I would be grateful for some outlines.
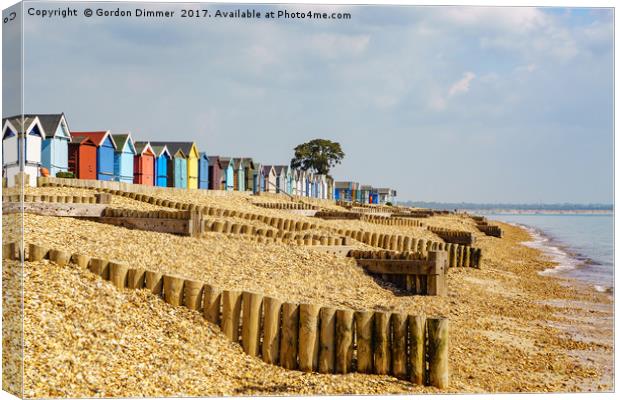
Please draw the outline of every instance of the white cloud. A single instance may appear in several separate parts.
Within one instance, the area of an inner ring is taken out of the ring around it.
[[[540,9],[527,7],[468,7],[449,7],[441,8],[439,12],[439,17],[453,23],[464,26],[486,29],[491,28],[494,30],[516,32],[526,32],[538,29],[545,26],[549,23],[547,16]]]
[[[458,94],[468,92],[472,81],[476,76],[473,72],[465,72],[462,78],[453,84],[450,88],[448,94],[449,97],[452,97]]]

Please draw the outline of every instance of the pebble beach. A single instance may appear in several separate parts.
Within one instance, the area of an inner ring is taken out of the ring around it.
[[[482,268],[451,268],[448,274],[448,296],[410,296],[391,284],[370,277],[354,260],[291,244],[259,243],[233,235],[209,233],[201,239],[127,229],[85,220],[25,214],[24,219],[24,241],[108,259],[206,282],[225,289],[249,290],[292,301],[363,310],[399,311],[407,314],[448,317],[450,325],[449,353],[450,385],[446,391],[420,386],[393,377],[361,374],[327,375],[285,370],[244,354],[240,346],[229,342],[214,324],[205,321],[199,312],[172,306],[145,290],[119,290],[89,272],[71,264],[62,268],[46,260],[24,264],[24,395],[29,398],[53,397],[172,396],[322,394],[362,394],[613,391],[613,304],[610,297],[579,284],[567,285],[565,279],[539,274],[554,265],[541,251],[522,244],[531,240],[530,233],[519,227],[497,222],[504,232],[503,239],[483,235],[470,218],[460,215],[443,215],[422,219],[429,226],[472,232],[483,253]],[[252,205],[252,196],[236,193],[224,196],[171,193],[157,194],[172,200],[313,221],[318,233],[340,228],[404,234],[442,241],[424,227],[387,226],[361,221],[327,221]],[[113,195],[112,206],[151,211],[160,207]],[[90,195],[95,191],[67,188],[28,188],[28,193]],[[4,295],[5,319],[17,314],[16,287],[9,286]],[[19,235],[16,219],[3,218],[4,240]],[[2,278],[9,282],[18,264],[5,261]],[[318,202],[327,209],[339,210],[333,203]],[[4,379],[4,388],[10,391],[11,381]],[[13,351],[18,343],[4,341]],[[15,360],[2,357],[6,367]],[[368,247],[354,241],[352,246]]]

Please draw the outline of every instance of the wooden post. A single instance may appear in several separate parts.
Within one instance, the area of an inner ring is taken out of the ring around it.
[[[183,301],[183,292],[184,282],[183,278],[176,277],[174,276],[164,275],[163,284],[164,300],[168,303],[174,306],[178,306],[182,305]]]
[[[124,264],[115,262],[109,262],[110,276],[110,281],[116,288],[121,289],[126,287],[127,280],[128,266]]]
[[[319,318],[320,306],[309,304],[300,304],[300,312],[299,347],[299,367],[301,371],[310,372],[318,370],[319,350]]]
[[[410,381],[418,385],[424,385],[426,381],[426,376],[425,357],[426,353],[425,344],[425,330],[426,322],[424,317],[418,316],[408,316],[409,342],[409,356],[410,372],[409,377]]]
[[[96,258],[92,258],[88,269],[93,273],[102,277],[103,279],[108,280],[109,278],[109,269],[108,264],[109,264],[108,260]]]
[[[280,345],[280,366],[284,368],[293,370],[297,368],[298,339],[299,327],[299,307],[297,304],[287,303],[282,304],[282,335]]]
[[[391,353],[392,359],[392,374],[400,379],[405,379],[407,376],[407,315],[396,313],[392,315],[391,321],[393,338],[392,336],[392,349]]]
[[[82,269],[88,269],[90,261],[91,258],[89,256],[82,254],[74,253],[72,256],[72,262]]]
[[[253,356],[257,356],[259,347],[260,335],[260,325],[262,300],[263,296],[257,293],[243,292],[243,311],[242,334],[242,346],[246,354]]]
[[[475,268],[479,268],[481,267],[482,253],[482,249],[478,248],[477,248],[475,252],[475,256],[474,265]]]
[[[186,280],[184,284],[183,304],[188,308],[192,310],[200,310],[202,303],[203,288],[204,284],[201,282],[193,280]]]
[[[471,247],[467,246],[465,247],[464,248],[463,267],[469,267],[470,263]]]
[[[48,256],[49,250],[49,249],[43,247],[35,244],[30,244],[29,247],[29,261],[39,261],[46,258]]]
[[[336,310],[336,356],[335,369],[336,373],[346,374],[352,371],[353,343],[353,318],[354,314],[352,310]]]
[[[455,244],[451,244],[449,251],[449,268],[456,268],[457,266],[457,257],[458,259],[457,252],[457,245]]]
[[[373,347],[372,338],[374,329],[373,324],[374,313],[371,311],[357,311],[355,314],[355,318],[357,342],[357,372],[369,374],[373,372]]]
[[[129,268],[127,275],[127,287],[131,289],[142,289],[145,284],[145,270],[141,268]]]
[[[3,259],[11,260],[15,258],[15,247],[16,249],[15,243],[3,243],[3,247],[2,251]]]
[[[150,271],[146,271],[145,276],[145,285],[146,289],[150,290],[154,295],[161,295],[163,288],[163,274],[159,272]],[[91,264],[92,266],[92,261]]]
[[[333,373],[335,369],[335,355],[336,315],[336,309],[329,307],[323,307],[320,311],[320,336],[319,367],[318,369],[320,373]]]
[[[70,254],[66,252],[59,250],[50,250],[49,255],[50,260],[55,263],[59,266],[62,267],[66,265],[70,260]]]
[[[445,318],[430,318],[427,320],[428,332],[428,351],[429,373],[429,381],[430,385],[443,389],[447,388],[449,383],[448,358],[448,320]]]
[[[240,291],[230,290],[224,290],[222,296],[222,313],[221,328],[225,336],[230,340],[236,344],[239,340],[239,322],[241,310],[241,303],[242,299]]]
[[[210,285],[205,284],[203,291],[203,315],[206,320],[219,326],[220,324],[220,312],[222,292],[218,289]]]
[[[445,268],[447,253],[442,251],[431,251],[428,255],[428,259],[431,264],[431,268],[429,270],[427,280],[427,295],[435,295],[442,296],[447,294],[447,291],[445,279]]]
[[[270,364],[278,365],[279,361],[280,323],[281,301],[277,299],[265,296],[264,301],[263,341],[262,348],[262,353],[263,361]]]
[[[391,363],[390,358],[390,312],[375,312],[374,337],[374,373],[381,375],[386,375],[390,374],[390,367]]]

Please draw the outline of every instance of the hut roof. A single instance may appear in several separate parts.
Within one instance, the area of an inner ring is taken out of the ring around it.
[[[77,136],[88,137],[98,146],[101,146],[107,137],[110,136],[110,131],[93,131],[89,132],[73,132],[73,135]],[[111,141],[115,149],[117,148],[115,143],[112,139],[111,137]]]
[[[223,169],[229,168],[228,167],[231,162],[231,158],[229,157],[219,157],[220,164],[222,168]]]
[[[216,155],[208,155],[207,158],[209,162],[209,165],[216,165],[216,164],[221,168],[222,168],[220,160],[220,157]]]
[[[56,132],[59,125],[63,119],[67,125],[67,130],[69,130],[64,113],[59,114],[24,114],[24,118],[25,117],[31,118],[38,117],[41,124],[45,132],[45,137],[50,138],[54,137]],[[67,132],[70,137],[71,133]]]
[[[178,150],[182,150],[183,154],[189,155],[193,146],[194,146],[194,142],[176,142],[154,141],[150,141],[151,146],[167,146],[171,154],[177,154]]]
[[[12,131],[13,131],[19,136],[26,132],[31,132],[37,126],[39,133],[41,137],[45,137],[45,132],[41,124],[39,119],[36,117],[23,117],[20,115],[6,118],[2,119],[3,132],[3,136],[7,126],[10,126]]]
[[[164,146],[158,145],[153,145],[151,142],[151,146],[156,157],[160,157],[165,154],[167,154],[170,159],[171,157],[171,156],[170,152],[167,147],[168,146],[162,145]]]
[[[76,143],[81,145],[86,143],[89,142],[93,144],[91,145],[97,146],[97,142],[96,144],[90,137],[84,136],[72,135],[70,144],[71,143]]]
[[[139,141],[139,142],[135,142],[135,145],[137,153],[141,155],[148,151],[149,151],[153,154],[155,154],[155,153],[149,141]]]
[[[130,146],[134,154],[136,154],[136,148],[130,133],[126,133],[128,134],[112,134],[111,136],[116,146],[117,150],[119,150],[119,151],[124,148],[125,144],[129,141],[131,145],[132,146]]]

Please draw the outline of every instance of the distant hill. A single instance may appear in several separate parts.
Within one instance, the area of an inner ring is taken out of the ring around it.
[[[522,204],[500,203],[465,203],[467,202],[457,203],[429,202],[419,201],[413,202],[410,201],[406,202],[400,202],[397,204],[405,206],[446,210],[452,210],[456,209],[463,210],[526,210],[559,211],[613,211],[613,204],[575,204],[571,203],[545,204]]]

